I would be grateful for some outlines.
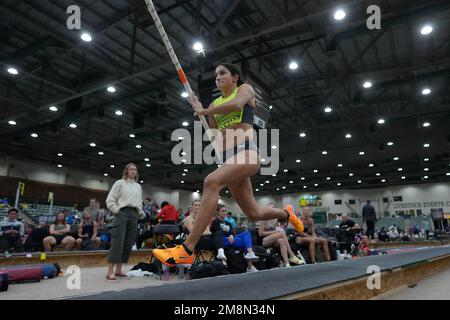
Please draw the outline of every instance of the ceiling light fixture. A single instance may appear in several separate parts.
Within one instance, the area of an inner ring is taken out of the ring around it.
[[[364,81],[363,87],[367,89],[372,87],[372,83],[370,81],[366,81],[365,83]]]
[[[7,70],[7,72],[13,75],[17,75],[19,73],[17,69],[13,67],[8,67]]]
[[[294,61],[292,61],[289,65],[289,69],[291,70],[295,70],[298,69],[298,63]]]
[[[431,89],[427,88],[425,88],[422,90],[422,94],[425,95],[429,95],[431,93]]]
[[[430,34],[433,30],[432,26],[430,25],[426,25],[421,28],[421,33],[422,35],[426,35]]]
[[[338,21],[339,21],[343,20],[346,16],[346,12],[344,10],[340,9],[336,11],[335,11],[334,15],[334,19]]]
[[[92,37],[89,33],[85,32],[81,34],[81,39],[86,42],[88,42],[92,41]]]

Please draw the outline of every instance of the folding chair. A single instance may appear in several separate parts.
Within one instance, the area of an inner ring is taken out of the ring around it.
[[[154,225],[152,229],[153,229],[153,233],[154,247],[157,248],[163,245],[165,243],[158,243],[158,236],[161,236],[167,234],[173,234],[175,240],[176,235],[181,234],[182,230],[179,225],[171,224],[161,224],[157,225]],[[162,265],[160,261],[156,259],[155,258],[155,263],[156,271],[159,275],[161,281],[162,275],[161,271],[162,269]],[[150,259],[150,262],[152,262],[153,258],[153,253]]]
[[[155,249],[156,248],[160,247],[159,246],[164,244],[163,242],[159,243],[158,242],[157,236],[166,235],[166,234],[170,234],[174,235],[174,238],[181,233],[182,233],[182,230],[179,225],[171,224],[160,224],[158,225],[154,225],[153,228],[153,237]]]
[[[215,256],[214,251],[202,250],[197,250],[197,249],[194,251],[195,257],[194,263],[206,262],[210,262],[214,260],[215,258]]]

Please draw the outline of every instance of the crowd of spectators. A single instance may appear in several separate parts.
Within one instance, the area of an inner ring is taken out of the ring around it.
[[[305,263],[318,263],[317,253],[321,257],[320,261],[331,261],[337,248],[342,252],[359,255],[370,255],[368,246],[374,233],[380,241],[407,241],[430,238],[431,227],[429,222],[413,226],[407,230],[401,230],[397,225],[373,231],[373,222],[368,230],[356,223],[345,214],[340,215],[341,224],[330,233],[316,226],[309,208],[303,208],[300,215],[305,227],[304,233],[296,233],[286,221],[273,220],[256,222],[256,227],[246,228],[241,226],[226,206],[218,206],[217,214],[208,226],[198,244],[198,249],[215,251],[215,257],[227,263],[224,249],[231,248],[242,250],[246,260],[248,272],[257,271],[252,262],[258,259],[253,250],[253,246],[258,244],[267,249],[271,248],[280,254],[280,266],[284,267]],[[108,209],[101,208],[100,202],[92,198],[81,214],[70,210],[59,212],[51,224],[40,223],[33,225],[23,223],[20,218],[20,210],[15,208],[9,209],[7,218],[0,222],[0,253],[13,252],[53,251],[56,247],[66,251],[77,250],[108,250],[111,240],[111,229],[114,216]],[[137,250],[151,246],[153,235],[152,226],[159,224],[179,224],[185,234],[192,229],[200,204],[197,200],[185,211],[164,200],[160,205],[146,197],[143,203],[144,216],[139,220],[137,237],[134,249]],[[365,222],[371,220],[370,209],[366,209]],[[0,199],[0,206],[9,206],[7,199]],[[303,249],[304,257],[300,254],[299,247]]]

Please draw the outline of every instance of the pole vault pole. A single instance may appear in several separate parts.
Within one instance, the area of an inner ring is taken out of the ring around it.
[[[158,15],[154,6],[152,0],[145,0],[149,12],[153,19],[165,46],[174,66],[178,73],[179,78],[190,99],[194,95],[188,80],[172,46],[163,26]],[[207,122],[203,115],[199,115],[200,120],[206,132],[208,137],[212,144],[214,148],[216,156],[219,160],[219,163],[222,163],[221,154],[218,149],[215,142],[214,136],[212,136],[211,131]]]

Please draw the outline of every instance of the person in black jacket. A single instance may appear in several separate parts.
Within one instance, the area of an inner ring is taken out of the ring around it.
[[[372,202],[368,199],[366,205],[365,205],[362,210],[363,223],[365,222],[367,226],[367,230],[366,235],[372,239],[374,239],[375,223],[376,225],[377,218],[376,213],[374,208],[370,203]]]

